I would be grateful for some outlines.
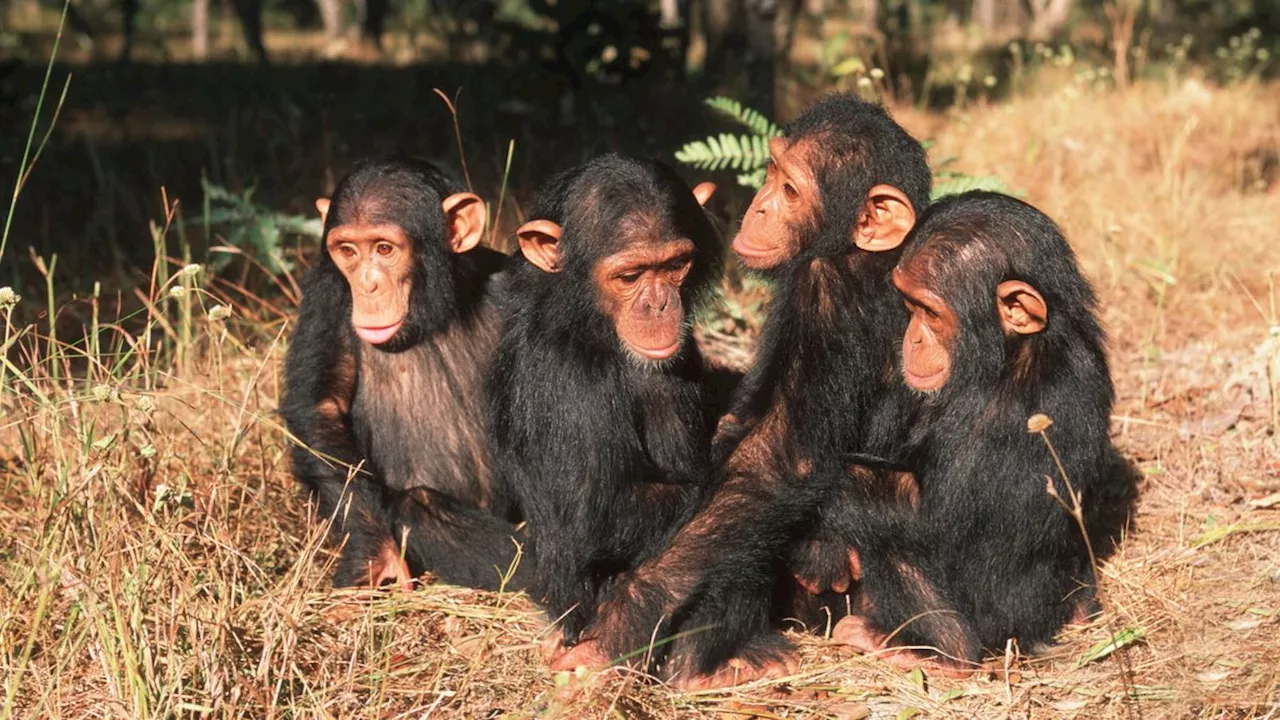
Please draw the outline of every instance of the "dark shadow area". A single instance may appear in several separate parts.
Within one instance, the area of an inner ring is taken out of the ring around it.
[[[692,137],[710,130],[715,122],[702,102],[713,88],[694,79],[673,80],[656,70],[612,85],[587,84],[575,89],[570,79],[530,59],[521,62],[472,64],[444,63],[401,67],[331,64],[261,67],[248,64],[206,64],[55,66],[44,112],[47,119],[68,72],[73,76],[62,114],[18,202],[0,281],[29,291],[41,283],[27,261],[28,245],[39,255],[59,254],[57,274],[63,290],[80,289],[149,266],[154,255],[149,222],[163,222],[162,187],[169,200],[179,199],[185,220],[202,217],[201,176],[236,193],[254,187],[253,201],[285,211],[312,215],[311,199],[326,193],[355,158],[400,151],[431,158],[462,177],[452,117],[434,88],[456,98],[469,175],[476,190],[496,203],[503,179],[509,143],[514,142],[503,228],[516,222],[514,211],[550,173],[606,150],[656,155],[674,164],[671,152]],[[0,112],[0,194],[10,197],[45,68],[17,65],[1,83],[10,100]],[[202,259],[208,243],[197,225],[184,229],[194,258]],[[170,232],[170,251],[181,238]]]
[[[135,285],[155,257],[150,222],[164,220],[162,194],[179,203],[183,227],[166,235],[170,252],[201,260],[220,238],[204,229],[202,179],[268,208],[313,217],[312,203],[359,157],[396,152],[424,155],[462,177],[453,119],[435,88],[456,99],[467,167],[474,189],[495,204],[504,186],[506,199],[497,225],[505,232],[516,226],[520,207],[550,173],[610,149],[656,156],[674,164],[673,152],[684,143],[735,127],[702,104],[711,95],[726,94],[780,122],[827,91],[871,89],[868,73],[878,73],[875,94],[934,110],[1004,99],[1035,87],[1037,68],[1054,68],[1053,52],[1074,33],[1083,64],[1103,68],[1112,63],[1106,14],[1099,0],[1060,0],[1079,12],[1046,26],[1015,0],[952,2],[921,0],[541,0],[408,0],[393,7],[369,0],[360,29],[343,28],[344,0],[212,3],[223,19],[204,17],[205,32],[217,24],[224,39],[209,57],[227,58],[227,38],[244,32],[242,60],[172,61],[200,55],[177,19],[211,6],[110,0],[94,5],[100,16],[69,20],[59,53],[78,62],[54,67],[36,140],[41,139],[68,73],[73,76],[62,112],[16,207],[0,280],[30,296],[44,293],[28,254],[59,257],[55,278],[59,292]],[[1134,76],[1157,76],[1188,61],[1202,62],[1207,79],[1229,83],[1251,74],[1274,78],[1278,18],[1275,3],[1255,0],[1240,7],[1218,0],[1176,0],[1183,13],[1164,8],[1136,17]],[[0,58],[0,197],[11,197],[56,28],[35,24],[24,34],[0,31]],[[131,63],[117,60],[110,22],[141,6]],[[741,211],[747,194],[728,171],[714,174],[728,218]],[[251,61],[263,41],[263,12],[268,22],[269,63]],[[377,63],[322,61],[332,53]],[[84,52],[88,27],[103,40]],[[1044,44],[1023,39],[1042,25]],[[394,34],[383,22],[399,14]],[[686,178],[706,178],[682,166]],[[506,176],[508,146],[515,144]],[[971,31],[987,39],[970,43]]]

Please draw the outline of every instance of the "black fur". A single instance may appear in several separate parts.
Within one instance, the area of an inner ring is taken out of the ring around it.
[[[321,518],[333,518],[331,540],[345,545],[333,579],[336,586],[366,583],[367,565],[389,541],[397,545],[408,529],[406,559],[414,576],[428,570],[447,582],[494,589],[516,553],[512,538],[519,511],[494,471],[487,442],[483,379],[497,342],[499,320],[495,300],[505,256],[481,247],[459,256],[448,250],[442,200],[464,189],[424,161],[397,159],[367,162],[342,179],[332,196],[318,263],[304,279],[302,308],[286,359],[286,391],[281,410],[291,433],[303,443],[293,448],[293,473],[317,499]],[[351,294],[347,281],[324,249],[329,230],[351,221],[398,223],[412,239],[416,256],[408,317],[394,340],[376,348],[357,339],[351,324]],[[524,582],[518,573],[510,587]]]
[[[1129,516],[1136,493],[1136,472],[1110,444],[1109,429],[1114,392],[1104,348],[1104,334],[1095,317],[1095,294],[1077,268],[1075,255],[1051,219],[1024,202],[994,193],[972,192],[942,200],[921,217],[901,264],[923,262],[929,273],[926,284],[955,310],[960,325],[952,359],[952,375],[944,387],[923,397],[919,418],[912,427],[907,458],[919,485],[918,518],[898,521],[861,546],[869,621],[881,633],[897,632],[893,644],[930,646],[954,660],[977,661],[983,649],[1002,650],[1012,636],[1026,652],[1046,645],[1079,608],[1093,611],[1096,580],[1079,527],[1045,487],[1050,477],[1059,496],[1070,505],[1068,488],[1041,436],[1028,432],[1027,419],[1041,412],[1054,421],[1047,433],[1081,502],[1094,551],[1100,559],[1109,555]],[[1036,335],[1003,335],[995,302],[997,285],[1008,280],[1023,280],[1041,292],[1047,304],[1047,327]],[[930,612],[940,619],[922,622],[913,619]]]
[[[888,457],[900,448],[911,401],[896,371],[896,346],[906,326],[907,315],[889,280],[900,250],[872,254],[854,246],[851,233],[871,187],[887,183],[903,191],[918,210],[928,203],[931,177],[923,149],[881,107],[839,94],[816,104],[784,129],[787,139],[816,141],[822,209],[805,229],[799,254],[776,272],[776,292],[755,362],[737,390],[731,409],[738,423],[718,438],[715,456],[723,460],[718,487],[708,506],[675,537],[661,557],[647,564],[610,599],[598,632],[603,651],[614,657],[643,646],[665,618],[658,638],[687,633],[655,653],[667,675],[708,673],[736,655],[751,663],[776,657],[785,644],[773,630],[790,603],[778,603],[792,591],[787,559],[792,547],[807,547],[823,513],[871,513],[875,489],[850,482],[846,464],[851,452]],[[836,489],[847,490],[848,501],[829,506],[829,496]],[[829,544],[847,568],[847,545]],[[824,553],[821,562],[832,563],[835,553]]]
[[[528,262],[517,262],[510,279],[509,307],[491,380],[491,420],[500,466],[526,513],[535,547],[537,595],[553,619],[563,617],[563,637],[571,645],[594,615],[600,595],[620,573],[628,572],[660,547],[672,529],[685,521],[696,505],[709,475],[706,463],[712,418],[703,392],[703,361],[692,338],[687,336],[678,355],[661,366],[643,365],[627,355],[610,319],[599,308],[591,271],[599,260],[641,239],[628,229],[635,220],[652,220],[660,239],[689,238],[695,245],[694,265],[680,292],[687,316],[719,274],[720,239],[688,187],[668,166],[608,154],[554,177],[542,191],[530,219],[549,219],[563,226],[561,272],[547,273]]]

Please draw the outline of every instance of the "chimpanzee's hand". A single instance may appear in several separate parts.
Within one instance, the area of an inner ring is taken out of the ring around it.
[[[789,563],[791,572],[799,584],[812,594],[818,594],[829,591],[840,593],[846,593],[854,583],[861,579],[861,567],[856,550],[845,544],[826,539],[817,538],[793,546]]]

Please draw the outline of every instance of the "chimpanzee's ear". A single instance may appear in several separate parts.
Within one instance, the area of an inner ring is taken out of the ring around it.
[[[892,186],[881,184],[871,188],[854,230],[854,243],[860,249],[872,252],[880,252],[892,250],[900,246],[915,224],[916,214],[910,199],[900,190]]]
[[[482,238],[487,218],[487,209],[482,199],[473,193],[464,192],[453,194],[445,198],[442,205],[450,248],[455,253],[465,253],[476,247]]]
[[[1047,325],[1047,304],[1039,292],[1031,285],[1022,281],[1005,281],[998,286],[996,292],[996,301],[1003,331],[1007,334],[1011,333],[1027,335],[1041,332]]]
[[[707,202],[713,195],[718,188],[713,182],[702,182],[693,188],[692,192],[697,201],[700,206],[705,206]]]
[[[322,226],[324,225],[327,220],[327,216],[330,206],[330,199],[322,197],[315,200],[315,206],[320,215]]]
[[[516,232],[522,253],[526,259],[545,272],[553,273],[561,271],[561,256],[559,243],[563,230],[560,225],[550,220],[536,219],[524,223]]]

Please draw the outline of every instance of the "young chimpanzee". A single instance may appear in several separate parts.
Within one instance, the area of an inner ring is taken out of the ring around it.
[[[923,215],[893,277],[911,315],[902,340],[902,375],[923,398],[906,457],[919,488],[917,525],[906,524],[863,551],[863,592],[854,614],[837,625],[836,638],[867,650],[910,645],[930,647],[943,666],[961,670],[979,659],[982,649],[1002,649],[1014,637],[1027,652],[1049,643],[1064,624],[1094,611],[1096,580],[1085,538],[1068,510],[1077,492],[1093,551],[1101,558],[1113,548],[1136,495],[1136,474],[1111,445],[1109,431],[1113,392],[1092,290],[1079,271],[1071,249],[1051,219],[1019,200],[987,192],[972,192],[942,200]],[[1054,455],[1037,431],[1047,423],[1032,416],[1048,415]],[[913,620],[924,612],[942,616],[945,622],[924,625]]]
[[[719,237],[701,206],[715,189],[707,182],[691,190],[669,167],[657,162],[608,154],[557,175],[544,187],[529,221],[516,232],[525,262],[511,270],[508,313],[490,383],[493,436],[500,466],[527,516],[534,550],[536,594],[553,619],[561,620],[563,644],[572,645],[593,616],[601,595],[615,579],[657,551],[695,508],[710,476],[707,460],[714,416],[703,390],[704,363],[689,330],[692,308],[717,279],[721,252]]]
[[[486,222],[485,204],[425,162],[405,158],[364,163],[339,182],[331,199],[316,201],[324,220],[321,258],[304,280],[301,312],[286,359],[286,394],[281,410],[291,433],[303,444],[293,449],[293,473],[316,496],[322,518],[332,518],[331,539],[345,543],[334,577],[335,586],[378,585],[392,581],[411,587],[411,577],[428,570],[446,582],[495,589],[515,556],[514,525],[519,512],[495,471],[487,438],[483,381],[497,344],[500,323],[495,296],[506,256],[478,245]]]
[[[849,462],[855,455],[893,458],[903,440],[911,399],[897,372],[896,348],[908,317],[890,281],[903,242],[930,196],[931,176],[923,148],[880,107],[847,95],[836,95],[816,104],[787,126],[784,137],[773,140],[767,179],[748,210],[733,246],[744,265],[777,278],[776,294],[753,366],[743,380],[717,435],[715,456],[722,461],[718,486],[708,505],[676,535],[662,555],[643,565],[612,592],[580,645],[558,661],[557,667],[598,666],[650,643],[650,637],[677,639],[652,651],[656,671],[692,686],[725,683],[785,669],[785,644],[774,630],[787,605],[775,602],[777,593],[793,591],[792,574],[800,575],[806,586],[839,584],[850,573],[849,543],[805,534],[828,514],[866,519],[912,490],[909,477]]]

